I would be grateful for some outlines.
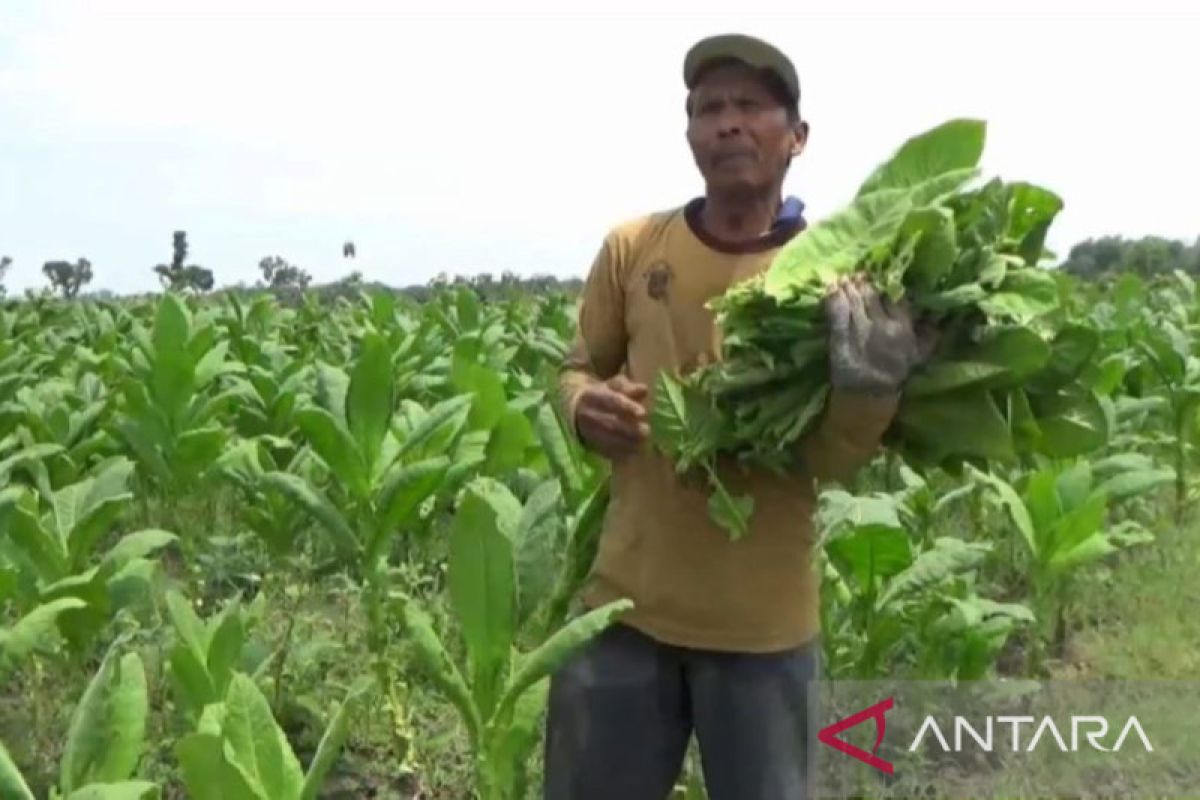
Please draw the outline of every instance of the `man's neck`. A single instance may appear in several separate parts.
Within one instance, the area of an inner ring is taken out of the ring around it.
[[[781,203],[779,191],[773,190],[767,194],[730,196],[708,193],[700,214],[700,223],[707,232],[717,239],[730,242],[741,242],[754,240],[769,233],[775,223]]]

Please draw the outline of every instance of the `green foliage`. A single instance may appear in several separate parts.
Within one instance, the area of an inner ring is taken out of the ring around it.
[[[127,376],[121,383],[123,403],[114,432],[135,456],[144,475],[166,490],[184,493],[211,476],[212,468],[228,441],[228,432],[222,421],[238,395],[235,389],[220,390],[220,377],[235,368],[227,360],[228,342],[218,340],[216,326],[195,317],[182,298],[167,293],[159,301],[150,331],[138,326],[134,330],[136,345],[123,366]]]
[[[126,301],[36,299],[0,307],[0,675],[12,689],[2,698],[5,719],[31,720],[29,742],[5,729],[12,753],[0,749],[0,796],[26,797],[70,780],[72,797],[153,797],[159,790],[211,797],[316,797],[320,791],[364,796],[380,787],[342,785],[362,767],[413,794],[461,794],[468,782],[485,798],[528,796],[552,670],[629,608],[577,609],[576,595],[592,568],[609,506],[609,465],[583,448],[555,402],[554,380],[575,322],[570,297],[531,292],[510,277],[427,287],[421,299],[350,281],[330,291],[227,292]],[[934,135],[966,138],[926,149],[922,142],[868,179],[855,211],[788,256],[793,278],[844,262],[837,237],[884,237],[858,258],[892,292],[917,297],[948,332],[935,359],[912,380],[886,452],[850,485],[822,493],[816,551],[825,660],[833,676],[969,680],[1013,673],[1015,653],[1029,653],[1028,672],[1045,676],[1044,658],[1061,657],[1082,584],[1122,568],[1114,553],[1160,542],[1158,503],[1173,484],[1181,513],[1197,496],[1189,470],[1200,441],[1196,289],[1187,273],[1115,279],[1105,290],[1036,269],[1059,198],[1028,183],[967,183],[982,129],[964,121]],[[736,447],[738,434],[772,445],[760,454],[768,468],[790,466],[779,442],[798,442],[826,408],[825,330],[807,289],[780,302],[758,282],[731,289],[724,318],[729,360],[696,388],[694,376],[663,375],[655,384],[655,442],[673,457],[680,480],[710,483],[713,515],[733,536],[744,535],[753,509],[727,491],[709,449]],[[51,729],[56,697],[81,698],[68,736],[57,741]],[[122,643],[85,682],[114,634],[147,658],[142,670]]]
[[[174,542],[176,535],[151,528],[123,535],[105,552],[99,548],[133,501],[127,485],[134,466],[128,459],[117,457],[101,463],[91,476],[59,489],[36,491],[22,486],[0,490],[0,527],[8,532],[7,541],[0,542],[0,551],[17,569],[16,587],[21,606],[29,608],[50,604],[42,612],[32,611],[38,621],[32,629],[42,631],[51,613],[60,631],[78,652],[99,634],[104,624],[118,612],[148,598],[155,566],[149,557]],[[63,598],[75,598],[83,604],[52,605]]]
[[[61,760],[58,793],[52,795],[68,800],[156,800],[160,796],[157,784],[130,779],[137,769],[145,744],[148,696],[145,670],[141,658],[134,652],[121,653],[123,643],[119,639],[109,650],[76,706],[72,715]],[[6,798],[34,798],[33,794],[1,742],[0,744],[0,795]]]
[[[536,742],[535,729],[545,704],[546,678],[571,655],[633,605],[628,601],[620,601],[595,609],[566,624],[528,654],[514,651],[522,617],[532,616],[531,612],[519,613],[523,598],[536,598],[549,577],[520,556],[543,547],[547,532],[551,488],[536,491],[524,508],[502,483],[481,476],[468,485],[454,520],[451,542],[449,588],[454,613],[466,647],[467,671],[461,671],[434,630],[430,616],[414,600],[402,596],[397,598],[420,664],[435,686],[458,710],[469,733],[476,762],[477,791],[483,798],[517,798],[525,795],[525,765]]]
[[[825,590],[839,601],[823,615],[822,626],[835,672],[866,680],[884,677],[899,663],[909,663],[917,678],[974,680],[987,677],[994,669],[997,656],[1012,633],[1034,621],[1033,612],[1019,603],[998,603],[979,595],[978,577],[995,546],[988,542],[968,542],[954,537],[916,538],[910,528],[919,522],[929,525],[945,505],[924,511],[918,507],[923,486],[913,484],[898,492],[856,496],[837,489],[823,493],[820,513]]]
[[[1051,191],[1028,183],[1005,183],[997,179],[971,186],[983,151],[985,124],[972,120],[952,120],[908,140],[863,183],[854,201],[785,244],[765,274],[738,283],[711,303],[723,331],[723,358],[684,376],[661,374],[655,386],[654,441],[683,471],[701,465],[711,488],[710,516],[736,538],[747,533],[751,499],[730,497],[716,469],[718,454],[736,458],[742,465],[778,471],[797,468],[797,447],[816,425],[829,395],[828,328],[822,303],[828,286],[847,273],[863,272],[893,301],[903,300],[940,333],[937,351],[911,377],[898,416],[884,438],[889,447],[920,466],[959,469],[966,460],[1012,464],[1033,453],[1062,458],[1098,450],[1110,433],[1097,396],[1078,379],[1099,338],[1084,326],[1076,326],[1077,337],[1057,335],[1046,320],[1059,309],[1059,287],[1053,275],[1040,267],[1046,231],[1063,204]]]
[[[189,796],[202,800],[310,800],[316,797],[348,735],[350,724],[363,696],[364,686],[357,686],[332,717],[306,773],[275,719],[268,702],[251,678],[241,673],[234,673],[222,701],[206,706],[196,731],[181,739],[175,747]]]

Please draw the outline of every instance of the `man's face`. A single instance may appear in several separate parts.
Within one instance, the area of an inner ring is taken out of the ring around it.
[[[781,183],[790,156],[800,154],[806,137],[806,125],[789,121],[787,111],[774,97],[755,71],[747,65],[734,63],[715,67],[704,75],[693,91],[687,136],[696,163],[710,189],[729,192],[756,192]]]

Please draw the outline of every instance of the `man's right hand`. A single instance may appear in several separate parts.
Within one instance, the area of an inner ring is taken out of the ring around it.
[[[648,387],[644,384],[633,382],[621,374],[601,383],[597,383],[583,390],[575,409],[577,431],[586,444],[604,457],[614,460],[634,453],[650,433],[646,409],[642,404],[648,396]]]

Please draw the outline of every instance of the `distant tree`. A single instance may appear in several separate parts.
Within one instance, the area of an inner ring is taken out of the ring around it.
[[[347,240],[343,246],[343,258],[356,258],[356,248],[354,242]]]
[[[189,291],[203,292],[211,290],[214,284],[213,272],[198,265],[185,265],[188,253],[187,235],[185,231],[176,231],[173,235],[173,256],[170,264],[160,264],[154,267],[164,288],[170,291],[182,292]]]
[[[306,289],[311,281],[311,276],[303,270],[289,263],[280,256],[271,256],[260,259],[259,268],[263,275],[263,280],[270,289]]]
[[[54,261],[46,262],[43,267],[43,272],[50,281],[52,287],[60,292],[65,299],[70,299],[76,296],[81,287],[89,283],[93,276],[91,262],[84,258],[80,258],[75,264],[65,261]]]
[[[0,298],[4,297],[6,293],[6,290],[3,284],[4,279],[8,271],[12,264],[12,259],[8,256],[2,256],[0,259]]]
[[[1200,275],[1200,238],[1191,247],[1181,241],[1152,236],[1135,239],[1125,239],[1119,236],[1107,236],[1078,243],[1070,249],[1067,260],[1059,266],[1064,271],[1089,280],[1101,280],[1123,273],[1133,273],[1147,279],[1179,270]]]

